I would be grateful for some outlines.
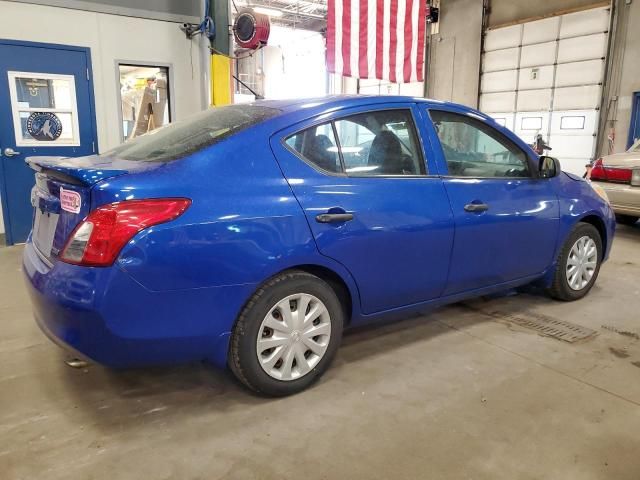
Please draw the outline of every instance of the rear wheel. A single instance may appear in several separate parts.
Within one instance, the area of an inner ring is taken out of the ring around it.
[[[232,335],[228,362],[231,369],[239,380],[256,392],[272,396],[282,396],[296,393],[308,387],[327,369],[335,354],[341,339],[344,320],[343,309],[333,289],[325,282],[316,276],[300,271],[292,271],[281,274],[269,281],[255,293],[240,315]]]
[[[616,222],[625,225],[633,225],[638,221],[639,217],[630,215],[618,214],[615,215],[616,218]]]
[[[549,291],[550,295],[559,300],[572,301],[584,297],[592,287],[596,280],[599,272],[602,256],[602,240],[598,231],[593,225],[585,223],[579,223],[570,234],[560,252],[557,260],[554,281]]]

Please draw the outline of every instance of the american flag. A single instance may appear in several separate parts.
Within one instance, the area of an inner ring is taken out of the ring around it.
[[[386,80],[397,83],[424,81],[424,55],[426,22],[425,17],[425,0],[328,0],[327,49],[328,71],[350,77]]]

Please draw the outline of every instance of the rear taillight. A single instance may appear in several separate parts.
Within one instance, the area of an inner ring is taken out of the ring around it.
[[[61,260],[68,263],[91,266],[107,266],[113,264],[123,246],[139,232],[146,228],[173,220],[182,214],[191,205],[191,200],[182,198],[131,200],[104,205],[92,211],[73,231],[62,252]]]
[[[632,170],[630,169],[613,168],[609,167],[605,167],[604,170],[608,181],[615,182],[626,183],[630,183],[632,175]]]
[[[602,163],[602,158],[598,158],[594,163],[591,168],[589,175],[589,178],[593,180],[606,180]]]
[[[590,173],[590,179],[598,181],[605,181],[623,183],[630,183],[632,178],[633,171],[629,169],[610,167],[605,167],[601,158],[594,163]]]

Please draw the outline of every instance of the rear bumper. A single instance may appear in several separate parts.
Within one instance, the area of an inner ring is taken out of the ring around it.
[[[116,368],[149,365],[170,364],[207,359],[220,366],[226,365],[229,333],[240,309],[252,291],[253,285],[249,285],[155,292],[146,289],[116,266],[105,268],[82,267],[59,262],[50,267],[44,263],[36,253],[32,243],[28,242],[23,253],[23,267],[36,321],[45,334],[56,343],[84,358]]]
[[[640,217],[640,187],[626,184],[619,184],[607,182],[593,182],[604,189],[610,201],[611,206],[616,214],[622,214],[636,216]]]

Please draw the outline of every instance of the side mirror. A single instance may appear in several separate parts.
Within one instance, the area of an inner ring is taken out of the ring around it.
[[[557,158],[546,156],[541,156],[539,159],[539,178],[551,178],[555,177],[559,175],[561,171],[561,166],[559,161]]]

